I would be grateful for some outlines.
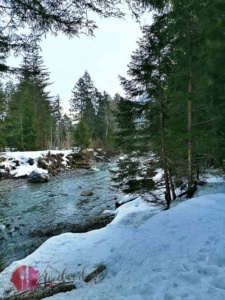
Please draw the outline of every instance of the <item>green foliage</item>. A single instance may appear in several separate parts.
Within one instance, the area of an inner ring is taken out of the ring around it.
[[[39,49],[34,45],[31,52],[27,52],[21,67],[21,73],[18,84],[13,86],[7,85],[5,93],[5,115],[4,122],[6,146],[20,150],[28,150],[45,149],[49,147],[51,136],[51,127],[53,115],[49,94],[46,90],[49,84],[48,79],[48,73],[43,65],[43,61],[39,54]]]
[[[94,138],[97,140],[101,143],[101,147],[107,147],[113,145],[114,139],[114,130],[115,124],[114,119],[112,113],[112,107],[113,101],[109,94],[104,91],[103,94],[98,93],[98,107],[96,116],[95,120],[95,124],[94,129],[95,127]]]
[[[90,139],[88,127],[87,123],[86,123],[84,118],[81,118],[80,122],[77,125],[74,132],[74,136],[75,146],[81,147],[81,149],[87,148],[90,144]]]
[[[121,97],[117,104],[117,109],[115,113],[117,123],[116,132],[116,144],[123,152],[128,153],[135,151],[140,151],[144,152],[148,151],[149,143],[147,137],[148,137],[148,133],[146,129],[147,124],[145,114],[146,104],[134,101],[124,99]]]
[[[142,28],[143,37],[138,43],[138,49],[134,51],[128,69],[129,80],[121,77],[121,82],[127,94],[127,99],[118,104],[117,123],[118,121],[117,138],[124,151],[128,153],[134,150],[141,152],[141,143],[137,143],[141,136],[146,138],[148,149],[156,154],[159,159],[157,163],[164,171],[165,181],[168,185],[166,190],[170,192],[173,188],[171,178],[188,182],[188,189],[192,188],[194,181],[198,179],[199,173],[203,173],[209,161],[221,166],[223,165],[225,144],[224,120],[225,112],[224,91],[223,52],[225,40],[223,36],[225,18],[222,13],[225,8],[225,3],[218,1],[191,0],[183,2],[174,0],[175,1],[160,1],[159,6],[153,1],[148,1],[156,10],[153,24]],[[137,106],[143,97],[145,103],[142,107],[142,114],[146,129],[137,134],[135,123],[138,119]],[[124,173],[129,166],[120,166]]]
[[[84,74],[75,85],[72,91],[72,96],[70,100],[71,109],[70,110],[73,115],[76,122],[81,122],[81,120],[85,123],[87,128],[88,134],[91,144],[97,147],[107,147],[111,146],[113,142],[114,132],[114,124],[113,117],[111,111],[111,105],[113,102],[110,96],[105,92],[102,94],[96,89],[89,73],[86,70]],[[75,140],[77,146],[78,140],[81,141],[80,137],[79,139]]]
[[[144,159],[140,155],[140,153],[132,153],[120,158],[117,163],[117,168],[115,171],[114,169],[110,170],[113,178],[114,186],[122,190],[123,192],[128,193],[140,192],[141,193],[146,192],[150,190],[154,190],[156,188],[154,180],[152,178],[156,173],[154,170],[154,163],[152,166],[152,158],[149,158],[149,155],[145,156]]]

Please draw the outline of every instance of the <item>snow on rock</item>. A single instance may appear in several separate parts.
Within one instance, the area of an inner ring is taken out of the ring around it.
[[[31,183],[41,183],[48,182],[50,177],[49,176],[47,171],[42,169],[36,168],[38,169],[36,169],[30,173],[28,177],[28,181]]]
[[[4,230],[6,226],[5,225],[0,223],[0,230],[3,231]]]
[[[110,210],[105,210],[105,212],[104,210],[102,214],[105,216],[114,216],[118,213],[116,211]]]
[[[116,207],[118,207],[126,203],[134,200],[138,198],[140,196],[138,195],[133,194],[129,194],[125,196],[121,199],[117,201],[116,202]]]
[[[69,169],[84,168],[88,169],[91,168],[91,161],[98,161],[97,156],[106,154],[99,150],[97,152],[92,149],[89,149],[85,151],[79,152],[79,149],[74,148],[70,150],[52,150],[40,151],[18,152],[7,152],[2,154],[0,158],[0,166],[1,174],[7,178],[9,174],[14,177],[23,177],[27,176],[32,172],[37,170],[38,168],[53,175],[57,174],[59,170],[65,169]],[[104,161],[104,157],[102,157],[102,161]]]
[[[35,170],[39,169],[38,166],[38,160],[42,158],[47,157],[48,154],[51,153],[51,155],[56,155],[62,153],[62,160],[66,162],[66,156],[70,154],[72,150],[48,150],[44,151],[35,151],[13,152],[7,152],[1,155],[1,157],[5,159],[4,161],[0,162],[1,172],[7,171],[8,172],[14,177],[20,177],[29,175],[29,174]],[[47,170],[40,169],[44,172],[47,172]]]
[[[225,194],[215,194],[213,195],[206,195],[186,201],[167,211],[163,211],[157,214],[154,213],[154,208],[146,204],[139,198],[120,207],[114,220],[107,227],[85,233],[67,233],[51,238],[47,241],[32,254],[20,261],[15,262],[0,274],[0,298],[5,289],[10,286],[10,276],[16,267],[23,264],[30,265],[41,272],[48,266],[52,267],[53,277],[55,270],[62,272],[66,267],[66,274],[76,274],[75,284],[80,280],[79,276],[85,266],[86,274],[92,271],[100,264],[104,264],[106,268],[105,276],[100,282],[83,285],[79,283],[78,288],[70,292],[58,294],[44,299],[53,300],[72,300],[76,299],[95,300],[106,300],[110,299],[121,300],[179,300],[183,299],[194,300],[225,300]]]

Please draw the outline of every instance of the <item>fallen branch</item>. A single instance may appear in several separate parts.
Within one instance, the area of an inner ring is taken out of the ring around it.
[[[103,265],[101,265],[96,268],[98,269],[96,269],[88,275],[85,277],[84,282],[88,283],[89,282],[96,277],[107,268]]]
[[[30,291],[26,291],[22,293],[5,298],[0,298],[0,299],[9,300],[40,300],[47,297],[63,292],[67,292],[72,290],[76,288],[74,282],[69,282],[65,283],[59,283],[50,288],[51,287],[46,287],[40,288]]]
[[[11,296],[4,298],[0,298],[0,300],[40,300],[47,297],[60,293],[62,293],[70,291],[77,288],[76,287],[73,280],[72,282],[64,282],[55,284],[51,287],[47,286],[41,287],[31,291],[27,291]],[[99,265],[94,271],[89,274],[84,278],[84,282],[88,283],[89,282],[96,277],[107,268],[103,265]]]

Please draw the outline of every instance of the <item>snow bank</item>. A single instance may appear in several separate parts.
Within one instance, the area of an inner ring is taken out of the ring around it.
[[[225,300],[225,194],[217,194],[203,196],[186,201],[168,211],[155,214],[155,208],[147,205],[139,198],[118,208],[116,217],[112,223],[102,229],[80,234],[67,233],[51,238],[32,254],[23,260],[15,262],[0,274],[0,298],[5,288],[10,286],[10,275],[17,266],[24,264],[33,266],[41,272],[49,265],[54,268],[52,277],[56,271],[62,272],[66,267],[66,274],[76,274],[75,284],[84,267],[86,267],[86,274],[90,272],[100,264],[106,264],[106,271],[104,279],[100,282],[83,285],[79,284],[79,288],[70,292],[60,294],[44,299],[55,300],[73,299],[106,300],[110,299],[121,300],[179,300],[183,299],[194,300]]]
[[[48,173],[48,171],[37,167],[38,163],[38,159],[41,158],[46,157],[49,152],[51,152],[51,154],[56,154],[60,153],[64,154],[64,159],[66,159],[66,156],[72,152],[72,150],[47,150],[45,151],[35,151],[13,152],[7,152],[1,155],[1,157],[6,159],[7,160],[0,162],[0,166],[4,166],[4,168],[9,170],[9,173],[15,177],[19,177],[28,175],[33,171],[44,173]],[[29,161],[31,158],[33,161],[33,165],[29,165]],[[3,168],[1,168],[1,172],[5,172]]]

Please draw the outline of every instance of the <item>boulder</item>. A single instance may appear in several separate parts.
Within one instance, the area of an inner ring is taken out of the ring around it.
[[[42,183],[47,182],[49,181],[49,177],[48,173],[44,172],[41,172],[37,170],[33,170],[35,171],[32,171],[28,177],[28,182],[33,183]]]
[[[45,171],[48,167],[48,164],[44,158],[39,158],[38,161],[38,168],[45,169]]]
[[[91,191],[85,191],[81,193],[81,196],[92,196],[94,193]]]
[[[29,158],[28,162],[29,164],[30,165],[34,165],[34,159],[33,158]]]

